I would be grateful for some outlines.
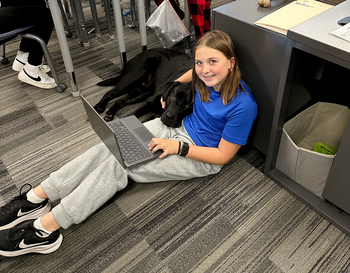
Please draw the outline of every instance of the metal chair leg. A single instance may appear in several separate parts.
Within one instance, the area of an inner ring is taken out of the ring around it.
[[[0,48],[1,50],[1,55],[0,60],[2,64],[8,64],[8,62],[9,62],[7,57],[5,55],[5,44],[2,44]]]

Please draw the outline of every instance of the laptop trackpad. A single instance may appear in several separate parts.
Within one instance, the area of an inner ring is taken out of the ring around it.
[[[153,137],[153,135],[143,127],[139,127],[139,128],[134,129],[134,131],[144,142],[148,141],[150,142]]]

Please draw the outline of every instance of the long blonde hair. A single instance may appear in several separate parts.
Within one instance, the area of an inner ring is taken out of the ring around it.
[[[228,60],[234,57],[235,63],[233,69],[228,74],[228,75],[221,86],[219,92],[221,98],[224,104],[226,105],[231,102],[236,95],[239,88],[243,89],[240,83],[241,77],[241,72],[239,68],[236,52],[235,48],[231,39],[227,34],[219,30],[215,30],[213,31],[207,32],[204,36],[200,38],[196,45],[194,49],[194,55],[199,47],[205,46],[219,51],[225,56]],[[195,71],[195,62],[194,64],[192,74],[192,90],[195,97],[195,86],[197,89],[203,102],[209,102],[211,94],[208,88],[198,76]]]

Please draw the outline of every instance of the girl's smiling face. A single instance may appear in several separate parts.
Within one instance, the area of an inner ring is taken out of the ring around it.
[[[202,46],[196,49],[195,56],[195,69],[196,73],[201,80],[209,87],[213,87],[215,91],[219,91],[222,84],[226,78],[231,69],[233,69],[235,62],[234,57],[227,59],[225,55],[219,51],[215,49],[206,46]]]

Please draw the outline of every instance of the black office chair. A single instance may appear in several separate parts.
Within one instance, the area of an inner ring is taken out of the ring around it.
[[[13,30],[6,33],[0,34],[0,39],[1,53],[0,60],[2,64],[8,64],[8,59],[5,55],[5,44],[9,41],[18,37],[24,37],[30,39],[36,40],[41,46],[43,50],[45,57],[46,60],[51,69],[52,75],[57,85],[57,88],[56,88],[59,93],[63,92],[67,87],[64,83],[60,82],[59,78],[56,71],[54,67],[48,50],[45,42],[38,36],[33,34],[25,33],[27,30],[34,26],[35,25],[29,25],[24,27]]]

